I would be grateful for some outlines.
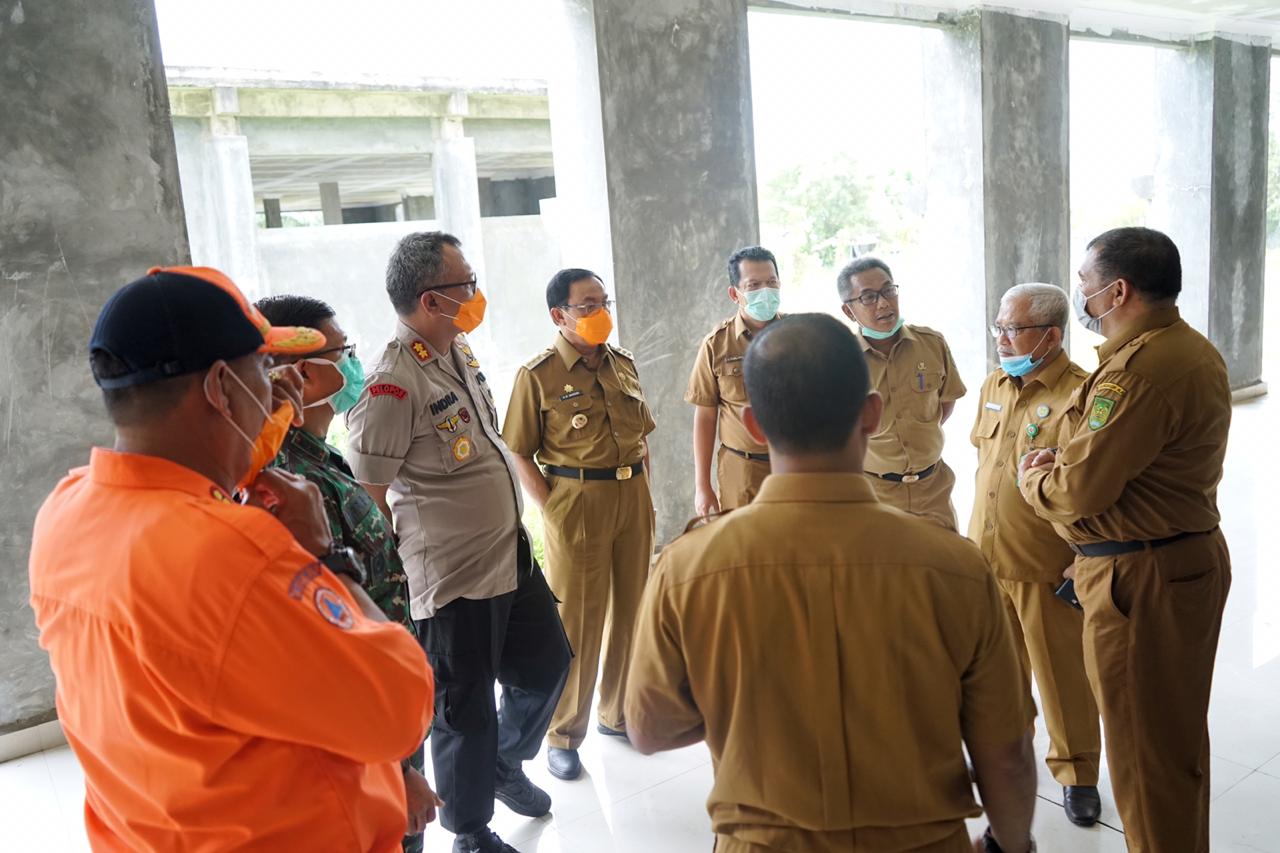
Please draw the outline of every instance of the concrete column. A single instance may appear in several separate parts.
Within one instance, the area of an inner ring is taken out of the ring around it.
[[[484,246],[481,228],[481,211],[474,139],[465,136],[461,118],[447,118],[441,121],[440,135],[436,141],[433,158],[435,214],[439,229],[453,234],[461,240],[466,257],[478,276],[483,280],[484,266]]]
[[[435,218],[434,205],[434,199],[429,196],[403,196],[404,220],[430,220]]]
[[[659,542],[666,542],[682,531],[692,512],[693,481],[691,455],[692,409],[682,398],[699,341],[732,310],[721,294],[727,283],[724,263],[732,250],[758,241],[759,226],[754,162],[745,0],[665,0],[661,3],[635,3],[628,0],[566,0],[557,13],[568,34],[580,91],[576,97],[562,89],[563,69],[552,76],[551,111],[557,185],[569,234],[583,215],[601,217],[588,234],[598,240],[606,222],[612,239],[613,283],[619,302],[619,340],[636,353],[642,383],[661,428],[652,437]],[[599,265],[603,251],[577,234],[583,255],[564,258],[574,265]],[[589,100],[593,82],[598,83],[599,98],[593,110]],[[595,52],[589,48],[593,16]],[[590,116],[599,115],[599,137]]]
[[[265,224],[267,228],[283,228],[280,198],[263,198],[263,206],[265,218]]]
[[[0,280],[5,295],[0,310],[0,411],[6,413],[0,443],[0,585],[0,735],[54,719],[54,682],[46,654],[38,647],[30,608],[27,567],[33,519],[42,501],[67,470],[87,463],[90,445],[110,445],[112,432],[87,366],[87,342],[100,307],[115,290],[151,266],[189,263],[175,150],[153,6],[150,0],[67,0],[57,3],[0,2],[0,117],[0,162],[4,200],[0,207]]]
[[[322,208],[323,224],[328,225],[340,225],[344,222],[339,184],[335,182],[322,182],[319,187]]]
[[[1179,246],[1183,264],[1183,292],[1179,302],[1184,318],[1210,338],[1226,360],[1232,387],[1238,390],[1261,382],[1262,357],[1270,50],[1267,43],[1215,35],[1186,50],[1161,52],[1158,69],[1160,145],[1152,210],[1152,224],[1167,231]]]

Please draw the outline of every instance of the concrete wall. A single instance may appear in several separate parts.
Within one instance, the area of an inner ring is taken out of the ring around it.
[[[267,293],[301,293],[325,300],[337,310],[339,322],[356,345],[367,370],[393,333],[396,319],[385,292],[384,268],[398,240],[410,232],[436,230],[435,221],[402,222],[262,230],[259,237],[260,276]],[[490,218],[482,220],[485,278],[480,282],[489,304],[485,322],[471,337],[502,412],[505,408],[516,368],[551,343],[553,330],[545,308],[545,285],[559,266],[559,248],[539,216]]]
[[[533,215],[539,215],[541,200],[555,197],[556,193],[555,181],[553,177],[503,180],[484,178],[479,179],[480,207],[482,217],[507,217]]]
[[[735,249],[758,242],[759,228],[754,158],[745,0],[657,0],[640,4],[624,0],[594,0],[594,16],[615,285],[620,305],[619,341],[636,353],[641,380],[659,425],[652,442],[659,543],[668,541],[683,530],[692,512],[693,484],[691,453],[692,409],[682,398],[699,340],[729,313],[723,299],[713,298],[727,283],[724,262]]]
[[[54,682],[28,607],[27,563],[34,512],[55,484],[71,468],[85,463],[91,445],[111,443],[111,431],[87,366],[87,341],[100,306],[115,289],[153,265],[186,262],[188,257],[175,153],[153,8],[150,0],[63,0],[57,4],[0,0],[0,253],[0,405],[4,426],[0,439],[0,643],[0,734],[52,719]]]

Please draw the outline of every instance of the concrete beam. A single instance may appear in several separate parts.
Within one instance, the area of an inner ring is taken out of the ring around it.
[[[238,100],[237,114],[245,117],[276,118],[416,118],[456,115],[488,119],[546,120],[549,116],[546,94],[493,94],[466,92],[386,91],[359,89],[316,89],[208,87],[171,86],[175,116],[204,117],[214,108],[215,92],[231,92]],[[460,94],[468,107],[460,113],[449,105]]]
[[[3,3],[0,44],[0,165],[4,200],[0,207],[0,281],[5,289],[0,322],[0,395],[7,417],[0,442],[0,602],[0,735],[54,719],[54,682],[46,654],[39,646],[30,607],[27,566],[35,511],[67,470],[87,463],[91,445],[110,446],[112,432],[87,366],[87,344],[98,311],[111,293],[152,266],[189,263],[176,158],[153,4],[148,0],[64,0],[58,3]]]

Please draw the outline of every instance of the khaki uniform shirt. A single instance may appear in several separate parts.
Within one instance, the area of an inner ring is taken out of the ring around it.
[[[488,599],[516,589],[517,530],[523,505],[512,458],[500,435],[493,398],[479,364],[462,336],[441,354],[402,322],[367,378],[364,392],[346,420],[350,429],[346,457],[359,482],[388,485],[400,551],[409,581],[412,617],[423,620],[456,598]]]
[[[1021,482],[1021,492],[1040,516],[1053,522],[1060,535],[1074,543],[1110,541],[1150,541],[1179,533],[1209,531],[1220,523],[1215,494],[1222,474],[1231,414],[1231,395],[1226,367],[1220,354],[1207,339],[1181,320],[1177,307],[1173,307],[1148,316],[1098,347],[1099,366],[1074,395],[1066,415],[1055,464],[1051,470],[1031,472]]]
[[[753,438],[748,431],[743,420],[743,412],[748,403],[742,368],[745,354],[753,334],[738,313],[705,337],[698,351],[685,395],[685,401],[693,405],[715,407],[718,411],[717,425],[720,443],[738,451],[767,454],[767,447]]]
[[[517,371],[503,430],[503,439],[514,454],[531,457],[536,455],[541,464],[568,467],[604,469],[636,464],[644,459],[644,437],[656,427],[642,392],[632,356],[628,351],[608,345],[598,369],[589,369],[583,356],[559,333],[553,345]]]
[[[659,737],[673,737],[703,726],[716,770],[708,806],[715,832],[774,849],[828,851],[915,849],[956,834],[965,818],[978,815],[960,741],[1010,743],[1026,733],[1034,717],[995,580],[972,542],[877,501],[868,478],[855,474],[772,474],[754,502],[681,537],[663,551],[649,583],[638,620],[625,712],[628,726]]]
[[[974,507],[969,526],[969,538],[977,543],[999,578],[1012,581],[1062,583],[1062,571],[1074,561],[1074,554],[1050,523],[1037,516],[1018,491],[1017,477],[1020,459],[1031,449],[1059,447],[1059,430],[1074,393],[1089,373],[1072,362],[1065,351],[1061,351],[1033,378],[1020,383],[999,369],[988,376],[982,387],[980,406],[970,438],[979,454]]]
[[[866,470],[877,475],[915,473],[926,469],[940,460],[944,443],[941,416],[942,404],[962,398],[966,392],[949,349],[941,334],[925,327],[904,324],[888,356],[876,351],[868,340],[857,332],[866,357],[872,387],[885,399],[880,430],[870,438],[865,464]]]

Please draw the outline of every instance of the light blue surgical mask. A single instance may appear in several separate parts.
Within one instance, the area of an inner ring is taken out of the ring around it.
[[[883,340],[891,338],[898,333],[904,324],[904,318],[900,315],[896,323],[890,331],[884,332],[866,327],[860,325],[860,330],[865,337],[877,340]]]
[[[746,299],[744,309],[748,316],[759,322],[768,322],[776,317],[780,306],[780,293],[778,288],[770,287],[766,287],[751,291],[744,291]]]
[[[1031,355],[1043,342],[1049,330],[1046,330],[1036,345],[1030,352],[1022,355],[999,358],[1001,369],[1009,376],[1015,378],[1022,377],[1038,368],[1044,361],[1045,357],[1033,360]]]
[[[329,365],[336,366],[345,381],[342,388],[328,398],[308,404],[308,408],[327,404],[339,415],[353,408],[358,401],[364,388],[365,376],[361,362],[354,354],[344,353],[336,363],[318,358],[305,360],[321,365]]]

